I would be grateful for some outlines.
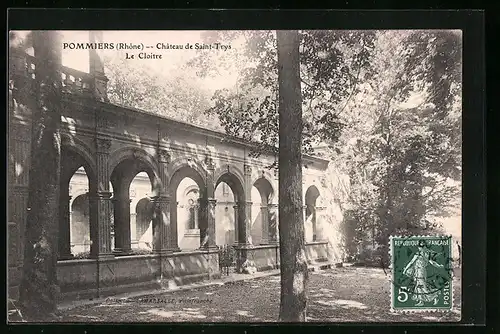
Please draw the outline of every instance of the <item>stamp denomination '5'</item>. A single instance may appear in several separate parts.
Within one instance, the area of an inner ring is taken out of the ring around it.
[[[444,311],[451,310],[453,306],[452,267],[452,258],[451,249],[452,241],[450,236],[413,236],[409,237],[391,237],[391,256],[393,276],[391,297],[392,301],[392,309],[396,311]]]

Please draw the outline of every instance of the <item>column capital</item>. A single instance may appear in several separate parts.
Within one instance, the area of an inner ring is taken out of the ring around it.
[[[245,164],[244,167],[244,174],[247,175],[251,175],[252,171],[252,166],[248,164]]]
[[[112,192],[104,191],[98,191],[94,193],[90,193],[89,191],[89,198],[93,199],[97,199],[110,200],[113,194]]]
[[[169,164],[171,161],[171,155],[168,150],[164,149],[158,149],[158,154],[159,162]]]
[[[119,194],[114,194],[114,196],[110,199],[114,202],[121,201],[129,201],[130,204],[132,202],[132,198],[131,200],[130,197],[124,195],[120,196]]]
[[[272,204],[268,204],[268,208],[273,209],[274,209],[278,208],[278,204],[274,203]]]
[[[237,203],[238,206],[242,205],[240,206],[251,205],[249,206],[253,205],[253,202],[249,201],[241,201]]]
[[[164,195],[158,195],[156,196],[151,196],[150,198],[153,203],[170,203],[170,196]],[[178,205],[178,202],[177,203]]]
[[[212,157],[210,155],[206,155],[205,159],[204,161],[207,168],[207,170],[214,171],[215,169],[215,164]]]
[[[216,204],[217,200],[218,199],[212,198],[199,198],[198,201],[198,203],[203,204]]]
[[[104,138],[97,138],[96,140],[96,144],[97,152],[100,153],[109,153],[110,148],[112,143],[110,139]]]

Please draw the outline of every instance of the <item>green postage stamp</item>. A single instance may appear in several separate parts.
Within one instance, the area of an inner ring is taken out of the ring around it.
[[[453,307],[452,252],[452,236],[417,236],[403,237],[391,236],[390,243],[392,275],[391,294],[391,307],[393,311],[451,311]]]

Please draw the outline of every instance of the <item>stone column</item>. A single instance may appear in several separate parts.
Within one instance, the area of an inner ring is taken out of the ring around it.
[[[239,229],[240,244],[247,245],[251,245],[252,243],[251,233],[252,221],[252,209],[251,192],[253,184],[252,183],[252,167],[246,163],[244,166],[244,182],[245,202],[239,202],[238,205],[240,208],[239,214],[243,215],[244,219],[241,219],[242,225]]]
[[[178,245],[172,245],[171,231],[170,208],[170,198],[165,195],[160,195],[152,197],[154,207],[153,224],[153,252],[165,254],[165,253],[170,252],[178,251]]]
[[[251,212],[253,203],[249,201],[243,202],[238,202],[237,206],[238,208],[238,216],[244,217],[240,220],[241,224],[238,225],[238,243],[241,245],[252,245],[251,230]]]
[[[317,207],[315,211],[316,227],[316,240],[324,240],[325,236],[324,237],[325,219],[326,208],[324,207]]]
[[[311,213],[312,229],[313,237],[313,241],[317,241],[317,224],[316,217],[317,219],[316,213],[316,209],[315,207],[311,207],[310,209]]]
[[[115,253],[129,253],[131,250],[130,221],[130,206],[131,200],[127,193],[119,193],[114,195],[113,199],[114,211],[114,220],[115,242]]]
[[[168,188],[167,190],[168,181],[167,172],[169,163],[171,162],[171,156],[168,150],[158,147],[158,164],[161,184],[161,188],[158,195],[155,199],[157,204],[155,207],[155,213],[157,209],[161,210],[163,223],[165,225],[162,229],[163,233],[162,237],[162,250],[166,250],[172,252],[180,251],[178,243],[177,209],[177,202],[176,198],[170,198]],[[175,212],[175,220],[171,216],[171,212]],[[173,204],[170,200],[174,200]],[[172,207],[174,203],[176,207]],[[153,229],[154,227],[154,221],[153,223]]]
[[[90,223],[91,245],[91,254],[92,258],[104,258],[113,257],[111,250],[111,230],[110,221],[112,209],[112,204],[111,200],[112,192],[100,191],[89,194],[90,208]]]
[[[102,138],[96,138],[97,162],[97,185],[88,185],[93,190],[89,193],[90,203],[90,212],[91,250],[91,256],[94,258],[102,258],[113,257],[111,250],[111,213],[112,207],[111,198],[112,194],[109,190],[109,171],[108,167],[109,151],[112,142],[108,139]]]
[[[269,243],[273,244],[277,244],[279,240],[278,237],[279,237],[278,224],[278,205],[276,204],[270,204],[268,205],[269,225]]]
[[[132,212],[130,216],[130,224],[131,240],[131,244],[137,242],[137,214],[136,212]]]
[[[204,194],[202,191],[202,196],[199,200],[200,207],[199,212],[200,222],[200,248],[207,249],[216,247],[215,228],[215,213],[216,201],[215,197],[214,176],[215,166],[211,157],[207,156],[205,159],[205,163],[207,170],[206,188]]]
[[[238,219],[239,219],[238,210],[239,210],[238,205],[234,205],[233,207],[234,211],[234,218],[235,236],[235,244],[238,244],[239,240],[239,232],[238,234],[239,224],[240,226]]]
[[[60,195],[59,220],[60,221],[59,228],[59,259],[62,260],[74,258],[71,252],[70,210],[70,203],[71,197],[69,194],[69,184],[64,184],[66,185],[61,185],[60,191]]]
[[[216,200],[212,198],[208,199],[200,199],[200,215],[201,219],[200,223],[204,223],[200,227],[200,248],[208,249],[216,247],[215,222],[215,216]]]
[[[262,229],[262,233],[261,244],[268,244],[269,242],[269,235],[270,231],[269,224],[269,215],[268,206],[266,205],[262,205],[261,208]]]
[[[195,219],[194,217],[195,224],[194,228],[197,229],[199,229],[199,203],[196,203],[194,206],[194,213]]]

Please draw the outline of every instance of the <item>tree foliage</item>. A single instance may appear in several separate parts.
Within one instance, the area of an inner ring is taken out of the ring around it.
[[[461,73],[460,36],[454,32],[432,32],[384,32],[379,35],[372,65],[375,74],[363,84],[364,89],[353,101],[348,121],[350,125],[344,132],[339,147],[343,148],[336,159],[345,163],[342,169],[349,173],[351,183],[348,209],[345,217],[356,222],[353,239],[356,244],[366,242],[368,236],[372,237],[380,247],[382,257],[388,254],[386,247],[389,234],[425,233],[436,230],[435,217],[446,215],[460,196],[461,156],[461,109],[460,105]],[[442,76],[435,75],[444,68]]]
[[[207,91],[203,89],[197,77],[188,71],[178,72],[169,76],[154,71],[144,66],[137,66],[137,62],[130,61],[119,55],[105,57],[104,61],[106,74],[109,79],[108,86],[108,96],[111,102],[120,105],[144,110],[181,121],[214,129],[221,129],[215,120],[204,115],[204,110],[208,109],[210,104],[209,95]]]
[[[341,204],[346,214],[346,224],[349,219],[353,221],[355,243],[367,242],[385,245],[389,234],[435,229],[434,217],[447,214],[449,208],[457,203],[461,170],[461,34],[456,31],[302,31],[300,53],[303,106],[303,153],[318,154],[312,147],[325,142],[331,149],[325,157],[332,159],[338,171],[346,173],[350,179],[349,189]],[[256,31],[234,32],[208,32],[207,41],[244,39],[242,48],[229,53],[213,56],[205,52],[192,61],[193,66],[199,66],[201,75],[220,75],[220,68],[227,72],[232,59],[236,59],[239,78],[234,88],[217,91],[213,96],[214,106],[206,112],[217,115],[228,134],[259,142],[255,155],[260,154],[270,147],[277,151],[277,73],[275,33],[270,31]]]
[[[213,96],[214,106],[206,111],[209,115],[213,114],[217,115],[227,134],[260,143],[253,153],[257,155],[262,152],[270,149],[277,153],[278,131],[277,100],[278,96],[277,73],[278,69],[275,31],[246,31],[232,32],[210,32],[205,41],[245,39],[242,49],[228,54],[212,56],[207,53],[203,53],[192,61],[193,66],[202,67],[201,75],[216,75],[220,74],[215,63],[222,63],[222,67],[227,70],[231,58],[238,63],[239,78],[234,89],[225,89],[217,91]],[[345,100],[356,93],[359,80],[370,74],[370,58],[375,36],[373,31],[315,31],[300,31],[300,70],[303,106],[303,132],[302,145],[304,153],[311,153],[314,145],[322,141],[332,143],[336,141],[344,125],[339,118],[345,107]]]

